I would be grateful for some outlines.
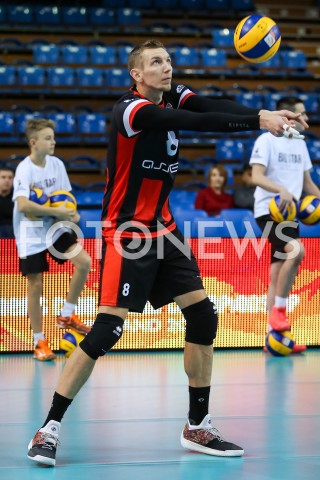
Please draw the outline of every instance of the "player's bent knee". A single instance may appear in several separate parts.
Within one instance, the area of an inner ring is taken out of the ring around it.
[[[86,336],[83,341],[79,345],[84,352],[94,360],[108,352],[117,342],[120,338],[123,332],[123,326],[124,320],[118,316],[104,313],[99,313],[90,332]]]
[[[185,308],[181,309],[186,321],[186,336],[185,338],[187,342],[203,345],[212,345],[214,338],[215,340],[218,323],[218,318],[215,305],[207,298],[202,301]]]

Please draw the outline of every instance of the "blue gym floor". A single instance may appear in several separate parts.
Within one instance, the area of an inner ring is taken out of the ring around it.
[[[143,353],[112,353],[99,360],[91,377],[69,409],[63,421],[56,468],[41,468],[26,458],[27,444],[46,416],[57,380],[65,361],[61,355],[56,362],[41,363],[34,360],[31,354],[20,355],[0,355],[0,480],[88,480],[99,479],[122,480],[299,480],[318,480],[320,468],[320,348],[308,350],[305,354],[281,358],[272,357],[261,350],[217,350],[214,355],[214,366],[210,409],[216,426],[226,438],[244,447],[245,455],[241,458],[218,458],[190,452],[180,446],[179,438],[188,408],[187,380],[183,370],[183,352]]]

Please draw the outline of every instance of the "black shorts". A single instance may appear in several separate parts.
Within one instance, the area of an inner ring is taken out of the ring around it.
[[[44,272],[49,271],[49,266],[47,258],[47,252],[59,265],[64,263],[69,259],[62,259],[55,257],[53,253],[46,249],[38,253],[28,256],[24,258],[19,258],[19,267],[21,272],[23,276],[27,276],[29,274],[41,273]],[[67,251],[69,247],[77,243],[77,237],[75,232],[69,233],[70,232],[65,232],[54,242],[53,246],[58,252],[63,253]]]
[[[268,239],[271,245],[271,263],[277,262],[282,260],[274,256],[277,251],[283,253],[285,252],[284,248],[287,243],[289,243],[290,239],[300,239],[299,228],[299,223],[295,221],[291,222],[283,222],[279,224],[272,220],[271,215],[264,215],[255,219],[263,233],[268,222],[272,223],[271,229],[268,235]],[[277,233],[276,234],[276,229],[278,225],[282,226],[281,231],[281,235],[290,238],[287,240],[281,239]],[[266,237],[266,233],[261,235],[264,239]],[[296,224],[296,228],[291,225]],[[288,226],[285,225],[288,223]]]
[[[121,246],[125,253],[117,252],[113,237],[103,238],[99,300],[99,306],[117,306],[141,313],[148,299],[153,307],[157,309],[173,301],[174,297],[204,288],[197,262],[187,242],[183,248],[187,251],[183,253],[166,235],[160,238],[149,239],[150,245],[139,259],[125,258],[127,251],[132,256],[140,252],[142,248],[146,248],[145,238],[139,248],[133,248],[134,244],[132,239],[122,237]],[[172,233],[177,241],[184,243],[184,238],[179,230],[175,229]],[[163,244],[163,259],[157,253],[157,248]]]

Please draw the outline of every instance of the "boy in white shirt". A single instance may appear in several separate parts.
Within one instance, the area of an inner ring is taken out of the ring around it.
[[[287,254],[294,248],[291,241],[287,242],[279,238],[275,231],[278,224],[272,221],[269,211],[269,204],[272,197],[279,193],[281,199],[280,208],[284,210],[294,200],[298,201],[303,191],[307,194],[320,196],[320,191],[311,179],[310,172],[312,165],[305,141],[301,139],[289,139],[285,137],[276,137],[267,132],[258,137],[254,145],[250,161],[252,168],[252,180],[257,187],[255,192],[254,215],[262,231],[270,220],[273,224],[268,237],[271,247],[270,282],[267,297],[267,307],[269,314],[269,328],[281,331],[290,330],[290,325],[288,321],[286,310],[287,300],[300,264],[304,256],[304,247],[299,237],[299,227],[296,221],[296,228],[292,226],[285,227],[281,232],[299,244],[299,252],[292,258],[280,259],[278,253]],[[304,105],[298,97],[284,97],[277,103],[277,109],[286,109],[300,114],[304,120],[308,120]],[[307,346],[295,344],[293,353],[299,353],[305,350]],[[302,131],[304,126],[297,122],[296,129]]]
[[[30,189],[34,187],[41,189],[48,196],[55,191],[60,190],[71,191],[71,186],[63,162],[53,155],[55,146],[54,129],[54,122],[46,119],[33,119],[28,121],[26,128],[26,136],[30,149],[30,153],[18,166],[15,174],[13,199],[14,203],[13,224],[19,259],[19,264],[22,275],[28,277],[28,312],[34,339],[34,358],[41,361],[51,360],[55,359],[55,355],[50,348],[43,332],[42,325],[42,312],[40,302],[43,284],[43,272],[48,271],[47,252],[57,263],[61,264],[68,260],[66,254],[71,255],[70,260],[75,267],[69,288],[69,292],[61,312],[56,321],[57,326],[61,328],[73,328],[84,334],[90,332],[90,327],[82,323],[79,318],[75,315],[74,310],[90,269],[91,260],[88,254],[77,241],[77,238],[73,230],[64,225],[64,221],[77,223],[80,219],[78,212],[63,205],[55,208],[38,204],[29,200]],[[52,236],[48,231],[54,223],[56,228]],[[80,251],[73,255],[70,253],[76,248]],[[39,217],[35,221],[27,217]],[[55,250],[60,253],[55,256]]]

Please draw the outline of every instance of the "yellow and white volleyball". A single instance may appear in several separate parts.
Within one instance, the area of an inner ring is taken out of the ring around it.
[[[42,191],[44,190],[34,187],[30,189],[29,198],[29,200],[37,204],[42,206],[49,207],[50,205],[50,200],[47,195]],[[39,216],[34,216],[26,214],[26,217],[32,220],[36,220],[40,218]]]
[[[308,195],[302,199],[298,204],[298,210],[297,215],[299,220],[303,223],[309,225],[313,225],[317,224],[320,220],[320,199],[317,197],[312,195]]]
[[[251,63],[261,63],[266,61],[273,57],[279,49],[281,41],[281,33],[279,28],[275,22],[271,18],[258,14],[253,14],[241,20],[237,26],[234,33],[234,45],[238,54],[247,61]]]
[[[279,206],[280,204],[280,195],[276,194],[270,201],[269,206],[269,210],[271,217],[276,223],[280,223],[286,221],[292,221],[296,218],[297,212],[297,207],[295,202],[293,200],[289,206],[285,209],[287,210],[280,210]]]
[[[73,196],[71,192],[63,190],[57,190],[50,195],[50,206],[54,208],[59,207],[63,205],[66,200],[68,202],[64,205],[68,208],[73,208],[75,211],[77,207],[76,198]]]

